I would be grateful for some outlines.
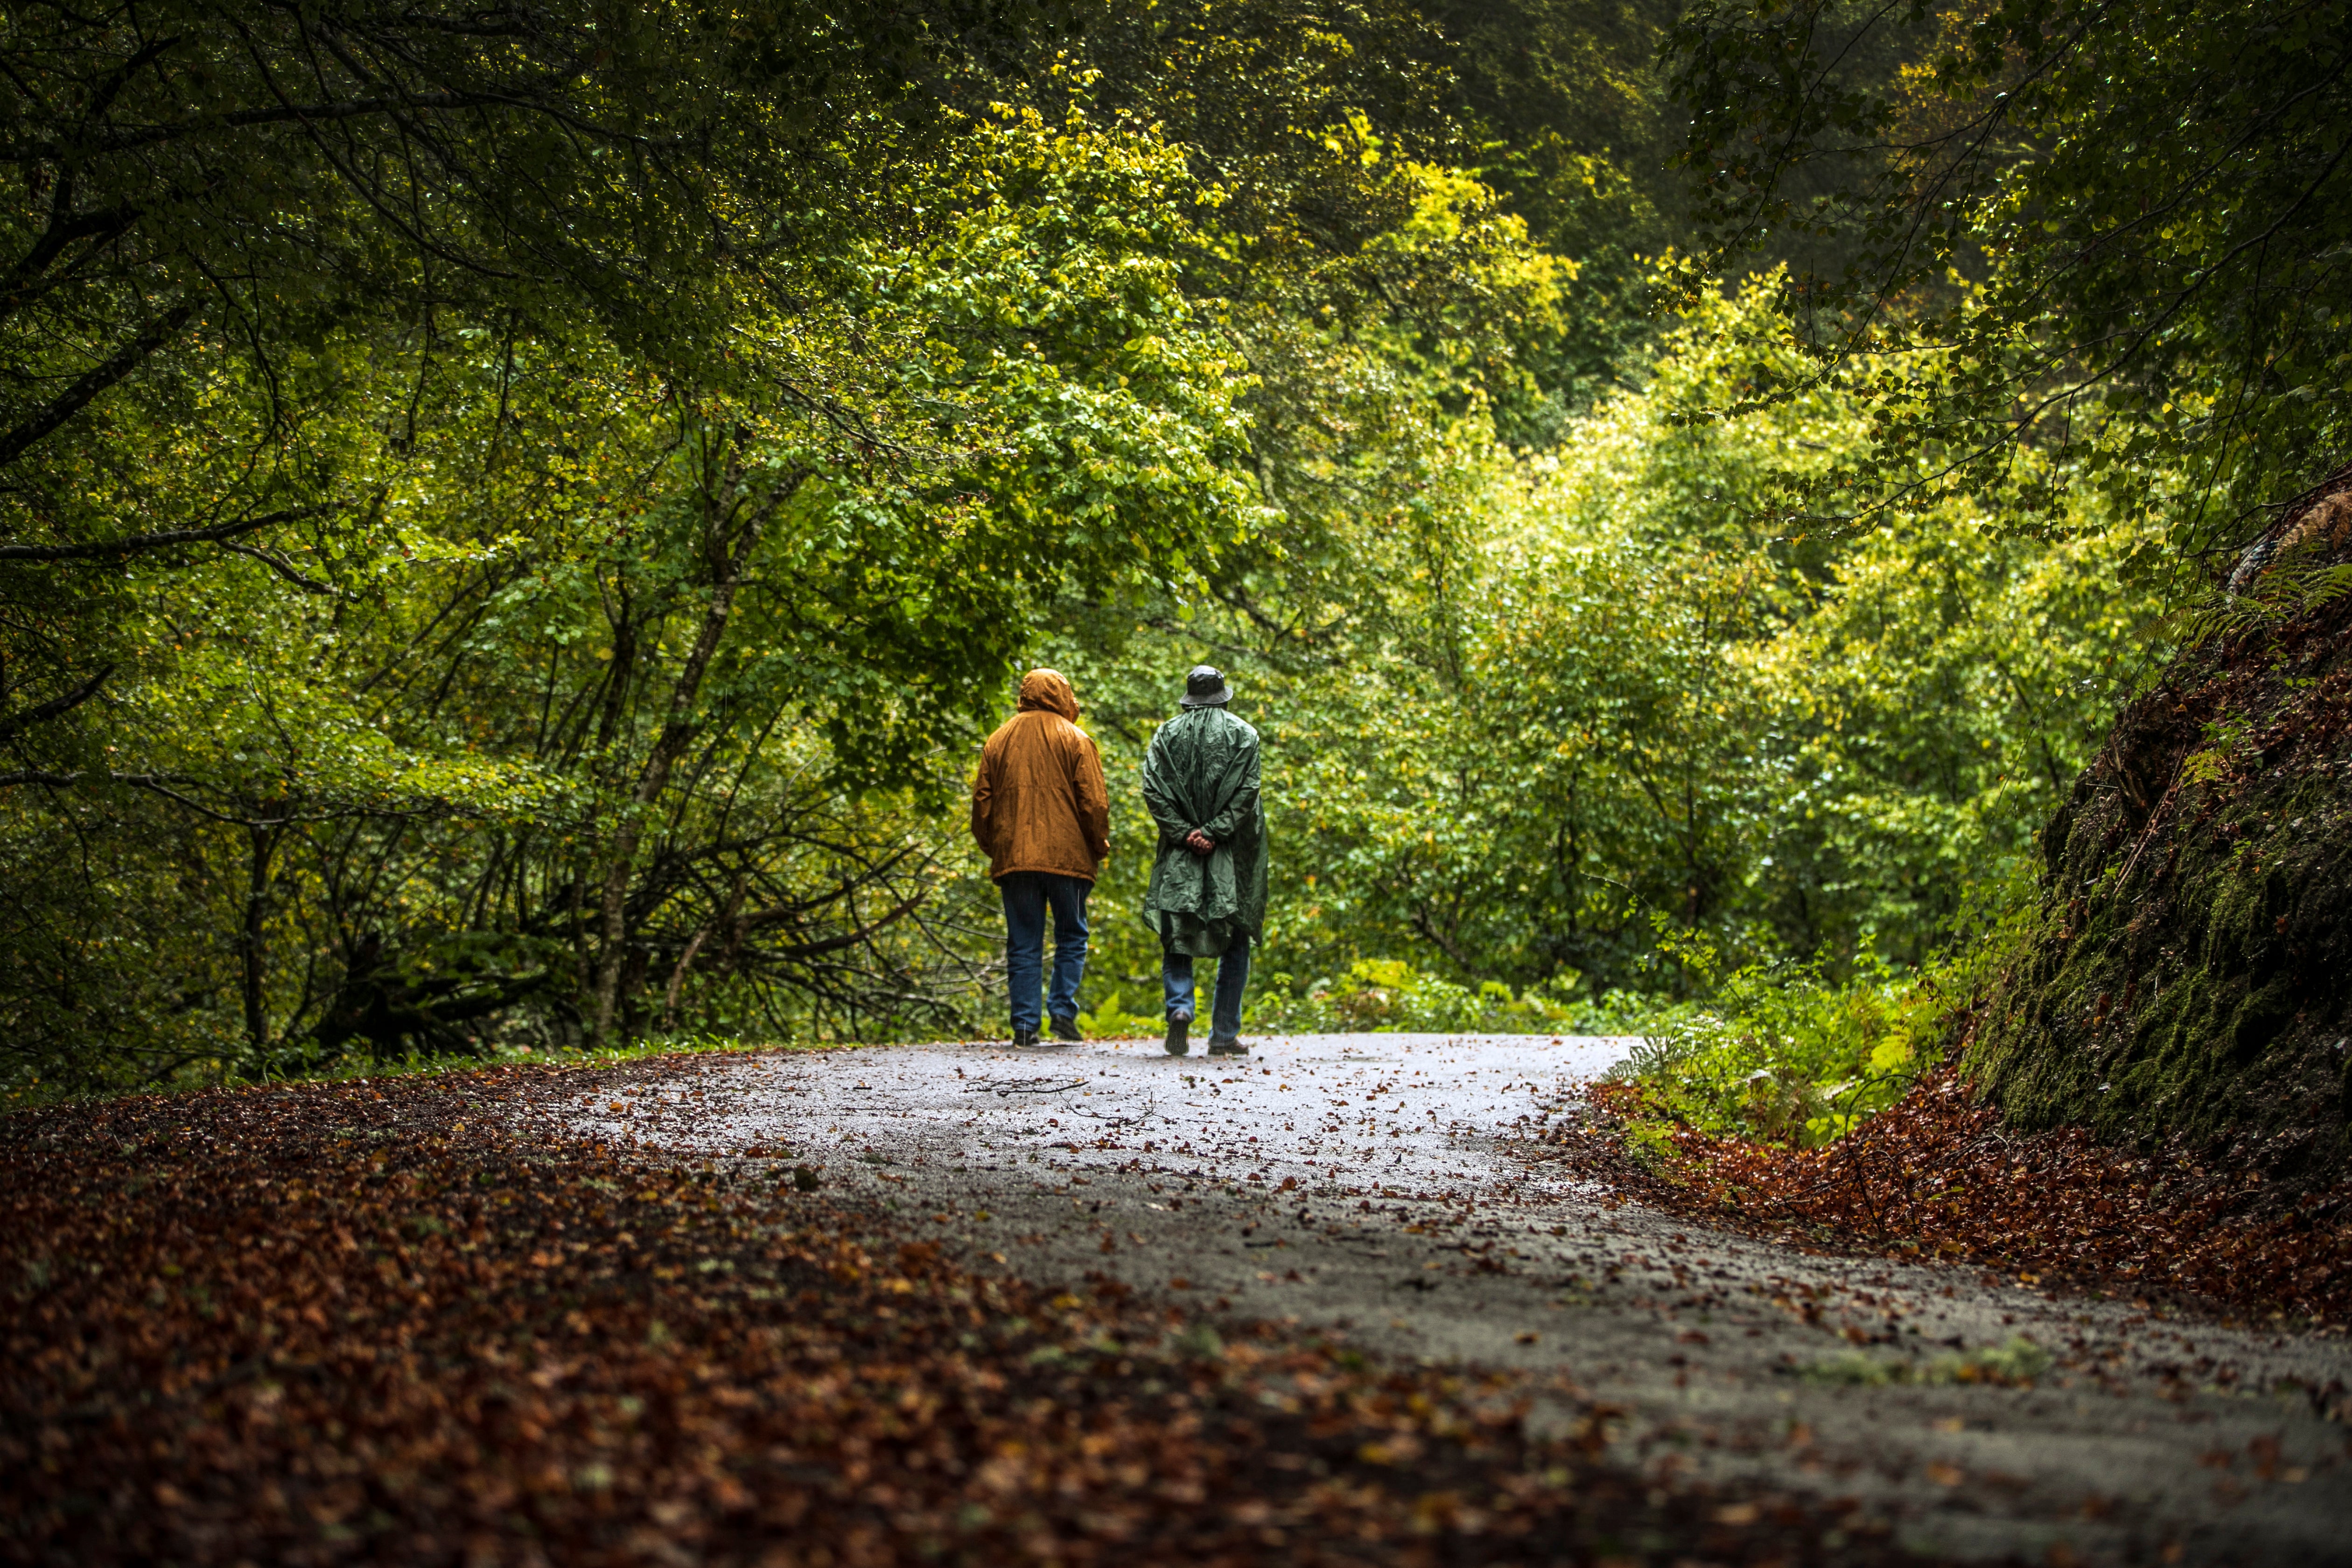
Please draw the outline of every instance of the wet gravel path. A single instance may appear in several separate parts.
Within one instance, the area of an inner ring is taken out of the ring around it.
[[[1622,1052],[1611,1039],[1366,1035],[1264,1039],[1247,1059],[1168,1058],[1152,1040],[1029,1050],[960,1045],[675,1058],[621,1091],[561,1107],[576,1131],[712,1159],[811,1167],[824,1188],[884,1205],[974,1266],[1039,1280],[1110,1279],[1204,1315],[1290,1322],[1390,1355],[1559,1373],[1624,1411],[1615,1439],[1623,1458],[1659,1475],[1744,1473],[1864,1505],[1916,1551],[1957,1558],[2102,1562],[2352,1563],[2352,1431],[2318,1415],[2315,1393],[2352,1384],[2352,1350],[2344,1338],[2189,1317],[2033,1288],[1967,1268],[1840,1258],[1694,1226],[1524,1155],[1514,1138],[1539,1128]]]

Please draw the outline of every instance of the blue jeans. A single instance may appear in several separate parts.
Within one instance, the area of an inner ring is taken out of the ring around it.
[[[1218,971],[1213,994],[1211,1037],[1213,1041],[1233,1041],[1239,1037],[1244,994],[1249,968],[1251,938],[1245,933],[1237,932],[1224,953],[1217,960]],[[1195,1014],[1194,958],[1163,949],[1163,982],[1166,1009],[1171,1015],[1179,1010]]]
[[[999,879],[1007,931],[1007,968],[1012,1026],[1016,1030],[1037,1030],[1040,1026],[1039,998],[1043,967],[1045,918],[1049,906],[1053,914],[1055,948],[1049,1007],[1054,1018],[1075,1018],[1087,947],[1086,904],[1093,884],[1079,879],[1044,872],[1012,872]]]

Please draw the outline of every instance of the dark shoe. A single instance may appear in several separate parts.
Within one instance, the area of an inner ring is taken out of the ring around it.
[[[1014,1028],[1013,1044],[1015,1048],[1024,1048],[1034,1047],[1038,1042],[1037,1030],[1032,1029]]]
[[[1051,1032],[1057,1040],[1067,1042],[1080,1042],[1083,1037],[1076,1018],[1055,1016],[1050,1019]]]
[[[1189,1053],[1188,1030],[1192,1018],[1190,1014],[1172,1014],[1168,1017],[1164,1045],[1166,1053],[1171,1056],[1183,1057]]]
[[[1213,1058],[1244,1056],[1249,1054],[1248,1047],[1236,1038],[1220,1040],[1213,1035],[1208,1047],[1208,1055]]]

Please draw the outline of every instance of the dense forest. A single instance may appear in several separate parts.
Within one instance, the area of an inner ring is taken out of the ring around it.
[[[1731,0],[1318,5],[1315,0],[933,0],[896,7],[167,4],[14,10],[2,25],[0,247],[0,1077],[13,1094],[274,1076],[404,1058],[719,1036],[878,1039],[994,1030],[1000,933],[959,799],[1025,667],[1068,672],[1113,780],[1115,850],[1097,895],[1089,1022],[1149,1009],[1148,827],[1131,780],[1190,664],[1219,664],[1265,739],[1275,884],[1256,1022],[1645,1030],[1699,1112],[1819,1136],[1868,1108],[2046,913],[2043,826],[2176,654],[2327,614],[2350,587],[2340,529],[2304,526],[2311,489],[2349,455],[2340,389],[2352,357],[2352,124],[2335,110],[2352,37],[2338,6],[2019,0],[1945,9]]]

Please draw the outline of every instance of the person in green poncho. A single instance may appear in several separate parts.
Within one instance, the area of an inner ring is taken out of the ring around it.
[[[1267,834],[1260,791],[1260,740],[1255,728],[1226,711],[1232,694],[1221,672],[1202,665],[1189,672],[1180,714],[1159,728],[1140,770],[1144,799],[1158,828],[1158,849],[1142,914],[1162,941],[1167,1053],[1185,1056],[1195,1011],[1194,959],[1213,956],[1220,960],[1213,1005],[1210,1056],[1247,1055],[1238,1035],[1252,944],[1262,935],[1267,889]]]

